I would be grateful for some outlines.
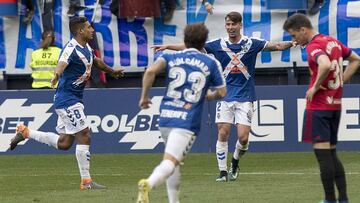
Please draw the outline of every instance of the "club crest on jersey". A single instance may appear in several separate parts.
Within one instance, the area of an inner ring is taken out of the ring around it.
[[[231,64],[235,66],[239,66],[241,63],[239,59],[238,60],[237,56],[234,56],[231,61]]]
[[[251,45],[250,47],[248,43],[246,44],[241,46],[241,48],[242,52],[243,52],[247,53],[250,49]]]

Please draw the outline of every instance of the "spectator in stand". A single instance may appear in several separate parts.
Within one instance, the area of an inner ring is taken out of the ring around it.
[[[35,8],[32,2],[32,0],[25,0],[26,11],[25,16],[23,20],[23,23],[27,25],[27,24],[31,23],[32,20],[35,12]]]
[[[141,0],[125,1],[127,0],[112,0],[110,7],[111,12],[116,16],[122,18],[129,18],[131,19],[137,17],[162,17],[163,21],[166,22],[170,21],[172,19],[174,11],[176,8],[177,4],[175,0],[157,0],[153,1]]]
[[[120,17],[119,12],[119,0],[112,0],[110,5],[110,9],[111,13],[118,17]]]
[[[325,1],[326,0],[315,0],[314,4],[313,5],[308,11],[308,12],[310,15],[314,15],[319,12],[323,5],[324,5]]]
[[[160,0],[155,0],[151,1],[145,0],[134,0],[130,1],[126,0],[119,0],[119,16],[123,18],[147,17],[159,17],[161,16],[160,5],[161,5]]]
[[[43,2],[41,9],[42,13],[42,20],[43,30],[54,30],[54,23],[53,17],[54,13],[53,8],[54,10],[54,1],[56,0],[42,0]]]
[[[67,13],[68,17],[74,17],[76,12],[85,8],[81,6],[80,0],[69,0],[69,9]]]
[[[176,7],[176,3],[175,0],[162,0],[161,3],[162,12],[161,16],[162,16],[164,22],[168,22],[172,19],[174,11]]]
[[[201,0],[202,4],[204,5],[206,10],[209,14],[213,14],[213,9],[214,9],[211,3],[208,2],[208,0]]]

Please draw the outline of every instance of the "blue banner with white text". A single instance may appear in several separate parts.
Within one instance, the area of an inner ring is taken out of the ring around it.
[[[109,7],[111,0],[104,0],[102,5],[95,6],[95,0],[85,0],[83,5],[87,8],[79,12],[75,15],[85,16],[90,20],[94,17],[93,24],[98,37],[101,55],[106,63],[112,67],[123,67],[126,71],[133,72],[142,71],[153,62],[156,55],[150,47],[155,44],[166,44],[181,43],[183,39],[183,29],[187,24],[195,22],[205,22],[210,31],[209,39],[227,36],[224,26],[224,18],[226,14],[232,11],[240,12],[243,17],[243,28],[241,32],[248,36],[253,36],[273,41],[291,40],[290,36],[282,30],[282,26],[287,17],[291,15],[294,11],[282,10],[266,10],[266,0],[210,0],[214,6],[214,15],[209,15],[199,0],[183,0],[175,12],[171,21],[164,23],[161,18],[118,18],[111,13]],[[32,50],[39,48],[42,29],[41,16],[41,7],[37,1],[33,0],[35,7],[35,16],[29,25],[22,23],[24,16],[14,17],[0,17],[0,71],[5,69],[8,74],[30,74],[29,66]],[[310,17],[311,21],[316,29],[320,32],[337,38],[360,55],[360,6],[359,1],[349,0],[326,1],[319,13]],[[278,67],[290,67],[295,60],[299,66],[307,66],[305,49],[295,47],[281,52],[262,52],[258,58],[256,66],[261,68]],[[56,34],[56,43],[57,47],[63,47],[71,37],[68,26],[69,19],[67,15],[67,11],[69,2],[65,0],[55,0],[54,12],[54,27]]]

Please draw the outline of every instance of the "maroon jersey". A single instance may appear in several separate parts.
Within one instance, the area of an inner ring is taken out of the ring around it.
[[[341,103],[343,84],[343,59],[349,56],[351,52],[351,50],[339,41],[329,36],[318,34],[313,38],[307,46],[308,61],[311,78],[309,86],[309,90],[313,86],[315,81],[316,81],[318,70],[317,58],[321,55],[327,55],[331,62],[331,68],[329,73],[325,80],[322,82],[320,90],[315,93],[311,102],[307,101],[306,109],[319,110],[341,110]]]

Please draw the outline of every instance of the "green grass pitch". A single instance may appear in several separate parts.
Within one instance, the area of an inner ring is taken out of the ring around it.
[[[99,183],[108,186],[108,190],[88,191],[79,191],[79,177],[75,155],[0,155],[0,203],[36,203],[41,202],[58,203],[116,203],[134,203],[137,196],[137,181],[148,176],[161,159],[163,154],[92,154],[91,167],[92,178]],[[317,165],[313,153],[306,153],[248,153],[240,160],[241,172],[238,180],[234,182],[216,183],[215,179],[218,174],[216,159],[214,154],[194,154],[190,153],[181,169],[182,174],[181,203],[272,203],[316,203],[324,197]],[[338,152],[347,172],[348,193],[351,202],[360,202],[360,152]],[[167,199],[165,187],[162,186],[150,192],[150,203],[166,203]]]

